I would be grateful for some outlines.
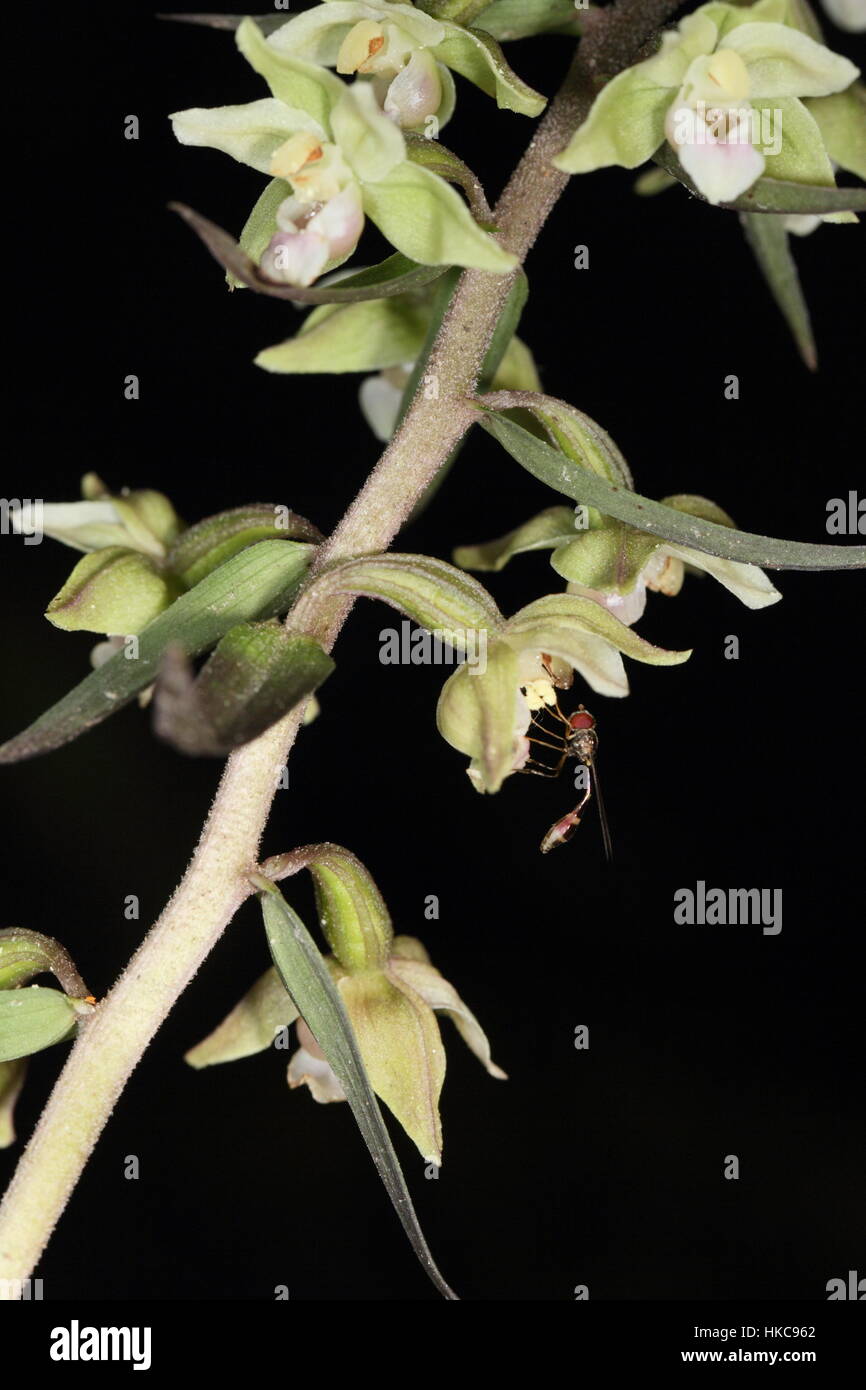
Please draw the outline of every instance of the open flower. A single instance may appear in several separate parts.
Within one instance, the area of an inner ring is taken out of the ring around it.
[[[647,589],[670,595],[679,593],[686,570],[707,572],[751,609],[760,609],[777,602],[783,597],[759,567],[675,544],[594,512],[587,529],[575,530],[575,513],[562,506],[548,509],[501,538],[481,545],[459,548],[454,559],[462,568],[486,571],[499,570],[516,554],[543,549],[552,549],[551,565],[568,583],[569,592],[595,600],[628,626],[644,615]],[[713,502],[698,496],[679,494],[662,499],[663,505],[716,524],[734,527],[732,518]]]
[[[673,651],[653,646],[592,598],[559,593],[535,601],[504,622],[498,634],[488,637],[485,668],[482,672],[463,664],[444,684],[437,710],[438,728],[447,742],[470,758],[469,777],[478,791],[497,792],[507,776],[521,769],[529,754],[527,735],[532,711],[555,701],[555,687],[568,688],[576,670],[596,693],[617,697],[628,695],[629,686],[621,655],[652,665],[667,666],[683,663],[691,651]]]
[[[446,1014],[491,1076],[503,1080],[506,1074],[492,1062],[487,1035],[450,983],[433,966],[423,945],[414,938],[394,935],[385,903],[367,870],[348,850],[326,843],[284,858],[303,862],[313,875],[321,925],[334,954],[324,957],[354,1031],[370,1083],[427,1160],[441,1163],[442,1135],[438,1103],[447,1066],[436,1014]],[[198,1068],[250,1055],[277,1043],[284,1047],[286,1027],[295,1021],[299,1046],[288,1064],[289,1087],[307,1086],[316,1101],[323,1103],[345,1100],[345,1093],[304,1020],[300,1018],[275,969],[267,971],[213,1033],[189,1052],[185,1060]],[[266,866],[279,877],[279,858]]]
[[[665,33],[658,54],[624,71],[601,90],[586,120],[554,163],[568,172],[579,173],[614,164],[633,169],[651,157],[666,138],[686,172],[709,203],[731,202],[745,192],[764,172],[777,179],[828,186],[834,183],[831,163],[818,121],[802,101],[844,92],[858,75],[858,68],[786,21],[789,7],[780,0],[761,0],[750,8],[712,2],[686,17],[674,32]]]
[[[499,45],[490,35],[431,16],[411,4],[374,0],[338,0],[316,6],[293,18],[270,35],[268,42],[278,53],[336,69],[339,74],[369,80],[381,108],[402,129],[427,131],[431,117],[435,123],[434,135],[446,122],[454,110],[455,94],[451,68],[497,99],[498,106],[535,117],[544,108],[545,98],[522,82],[510,69]]]
[[[336,76],[272,45],[250,19],[238,26],[237,41],[242,53],[268,83],[272,96],[245,105],[181,111],[171,118],[180,143],[217,149],[273,178],[252,212],[240,243],[270,278],[299,286],[309,286],[323,273],[342,264],[354,251],[368,215],[393,245],[411,259],[426,264],[456,264],[498,272],[510,271],[517,262],[475,220],[457,193],[444,179],[409,158],[403,133],[379,107],[373,87],[364,81],[347,86]]]

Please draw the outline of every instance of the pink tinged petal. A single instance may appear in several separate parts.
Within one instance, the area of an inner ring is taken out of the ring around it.
[[[612,592],[607,593],[571,583],[567,587],[567,592],[591,599],[599,603],[627,626],[631,626],[643,615],[646,605],[646,585],[640,578],[631,591],[623,594]]]
[[[387,970],[400,986],[407,986],[422,998],[426,1004],[436,1012],[442,1012],[449,1015],[469,1048],[480,1061],[490,1075],[498,1079],[507,1079],[507,1074],[492,1061],[489,1042],[478,1021],[459,996],[451,984],[430,964],[419,960],[396,956],[392,956]]]
[[[714,205],[732,201],[748,190],[764,171],[765,158],[750,142],[750,122],[748,110],[742,113],[743,119],[736,120],[727,112],[728,119],[721,122],[723,133],[716,134],[713,121],[707,122],[699,112],[682,107],[675,110],[669,124],[669,139],[685,171],[708,202]]]
[[[392,384],[383,373],[366,378],[359,389],[359,399],[362,412],[367,423],[377,438],[382,442],[388,442],[395,431],[403,395],[403,391]]]
[[[337,1102],[346,1100],[345,1094],[338,1080],[304,1021],[300,1020],[296,1026],[298,1040],[301,1045],[290,1061],[287,1074],[288,1083],[292,1090],[302,1085],[307,1085],[315,1101],[319,1103]]]
[[[306,230],[297,232],[280,232],[274,236],[261,258],[260,267],[263,274],[271,280],[304,287],[311,285],[323,271],[330,258],[328,243],[314,232]]]
[[[353,183],[326,202],[323,206],[310,220],[307,229],[323,239],[327,244],[330,253],[329,259],[343,258],[350,254],[356,247],[364,226],[364,214],[359,186]]]
[[[391,82],[385,95],[384,106],[385,113],[401,127],[411,129],[423,124],[427,117],[436,113],[442,101],[442,84],[436,60],[428,50],[417,50],[406,65]]]

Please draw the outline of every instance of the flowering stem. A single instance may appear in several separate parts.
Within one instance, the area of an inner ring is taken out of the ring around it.
[[[300,725],[303,710],[298,709],[228,759],[204,830],[183,880],[115,986],[82,1028],[0,1207],[0,1280],[25,1280],[35,1267],[124,1086],[161,1023],[251,890],[247,876],[254,871],[276,784]],[[427,367],[439,386],[436,400],[418,394],[402,425],[330,539],[321,545],[314,571],[340,557],[386,550],[475,417],[471,404],[484,357],[514,278],[469,270],[461,276]],[[523,261],[568,179],[549,163],[588,110],[594,72],[611,73],[628,62],[656,24],[678,7],[674,0],[625,0],[597,15],[566,80],[508,184],[495,213],[499,240]],[[353,601],[302,593],[287,621],[292,631],[306,633],[331,651]],[[0,1281],[0,1298],[12,1296],[14,1290]]]

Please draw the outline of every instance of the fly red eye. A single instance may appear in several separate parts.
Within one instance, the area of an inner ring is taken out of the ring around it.
[[[588,711],[581,709],[569,716],[569,724],[574,731],[594,729],[596,722],[594,718]]]

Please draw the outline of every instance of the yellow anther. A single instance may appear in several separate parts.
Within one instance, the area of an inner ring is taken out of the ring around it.
[[[320,141],[309,132],[299,132],[288,139],[274,152],[270,165],[270,173],[275,177],[290,179],[307,164],[322,158],[323,153]]]
[[[722,48],[711,56],[707,68],[707,77],[720,88],[720,95],[733,102],[745,100],[748,96],[750,89],[749,75],[744,62],[738,53],[733,50]]]
[[[350,30],[343,41],[339,50],[336,65],[337,72],[346,75],[365,70],[365,64],[381,49],[385,42],[385,34],[381,25],[371,20],[361,20]]]

